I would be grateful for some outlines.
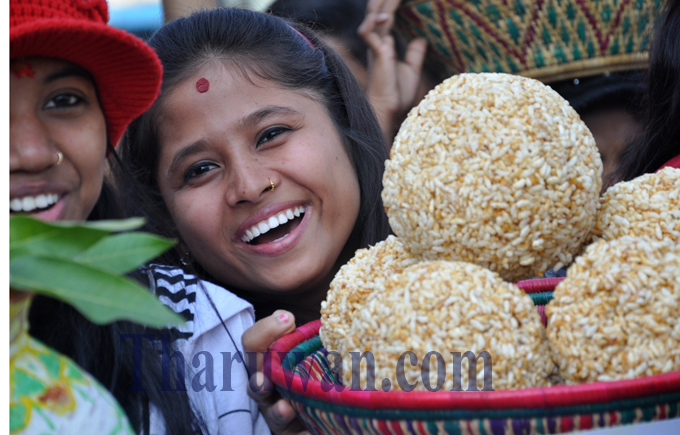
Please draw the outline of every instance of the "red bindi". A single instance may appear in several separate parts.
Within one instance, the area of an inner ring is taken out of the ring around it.
[[[17,78],[27,77],[34,78],[35,72],[30,65],[25,59],[19,59],[13,62],[12,62],[10,66],[10,70],[15,74]]]
[[[204,78],[200,78],[196,83],[196,88],[199,93],[203,93],[207,92],[209,88],[209,84],[208,80]]]

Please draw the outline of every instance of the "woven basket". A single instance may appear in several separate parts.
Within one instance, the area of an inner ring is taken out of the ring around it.
[[[427,62],[430,68],[445,77],[464,72],[500,72],[524,75],[548,83],[560,80],[612,72],[646,68],[650,40],[655,23],[661,12],[665,0],[403,0],[397,12],[396,28],[408,38],[423,37],[428,40]]]
[[[265,367],[265,372],[271,370],[271,377],[278,391],[290,401],[310,431],[315,434],[548,434],[680,417],[680,372],[676,372],[624,381],[594,383],[575,386],[560,386],[519,390],[462,392],[352,391],[348,388],[338,388],[334,375],[328,367],[318,334],[321,321],[314,321],[281,338],[270,349],[272,357]],[[538,302],[549,300],[551,291],[561,278],[526,281],[518,284]]]

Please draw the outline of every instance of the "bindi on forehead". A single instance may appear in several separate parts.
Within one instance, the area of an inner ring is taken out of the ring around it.
[[[33,78],[35,77],[35,72],[27,60],[22,58],[23,59],[18,59],[11,62],[10,67],[11,72],[18,78],[26,77]]]
[[[209,89],[209,82],[208,80],[204,78],[200,78],[196,83],[196,88],[199,93],[204,93],[208,91]]]

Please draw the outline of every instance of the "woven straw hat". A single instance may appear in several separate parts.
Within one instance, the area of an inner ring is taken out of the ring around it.
[[[35,56],[63,59],[78,65],[88,71],[95,81],[106,120],[108,137],[115,146],[129,122],[140,114],[152,104],[160,90],[162,67],[155,53],[141,40],[123,31],[107,25],[108,9],[105,0],[10,0],[10,59],[14,59]]]
[[[409,38],[420,36],[429,40],[428,67],[445,77],[464,72],[500,72],[517,74],[541,80],[545,83],[612,72],[646,68],[653,27],[662,9],[664,0],[404,0],[397,13],[397,28]]]

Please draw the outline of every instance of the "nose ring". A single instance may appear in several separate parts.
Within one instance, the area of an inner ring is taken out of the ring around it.
[[[274,182],[270,179],[269,178],[270,183],[270,187],[267,189],[270,191],[274,191],[275,187],[275,186]]]
[[[62,152],[58,151],[57,152],[57,162],[53,165],[55,166],[59,166],[63,161],[64,156]]]

